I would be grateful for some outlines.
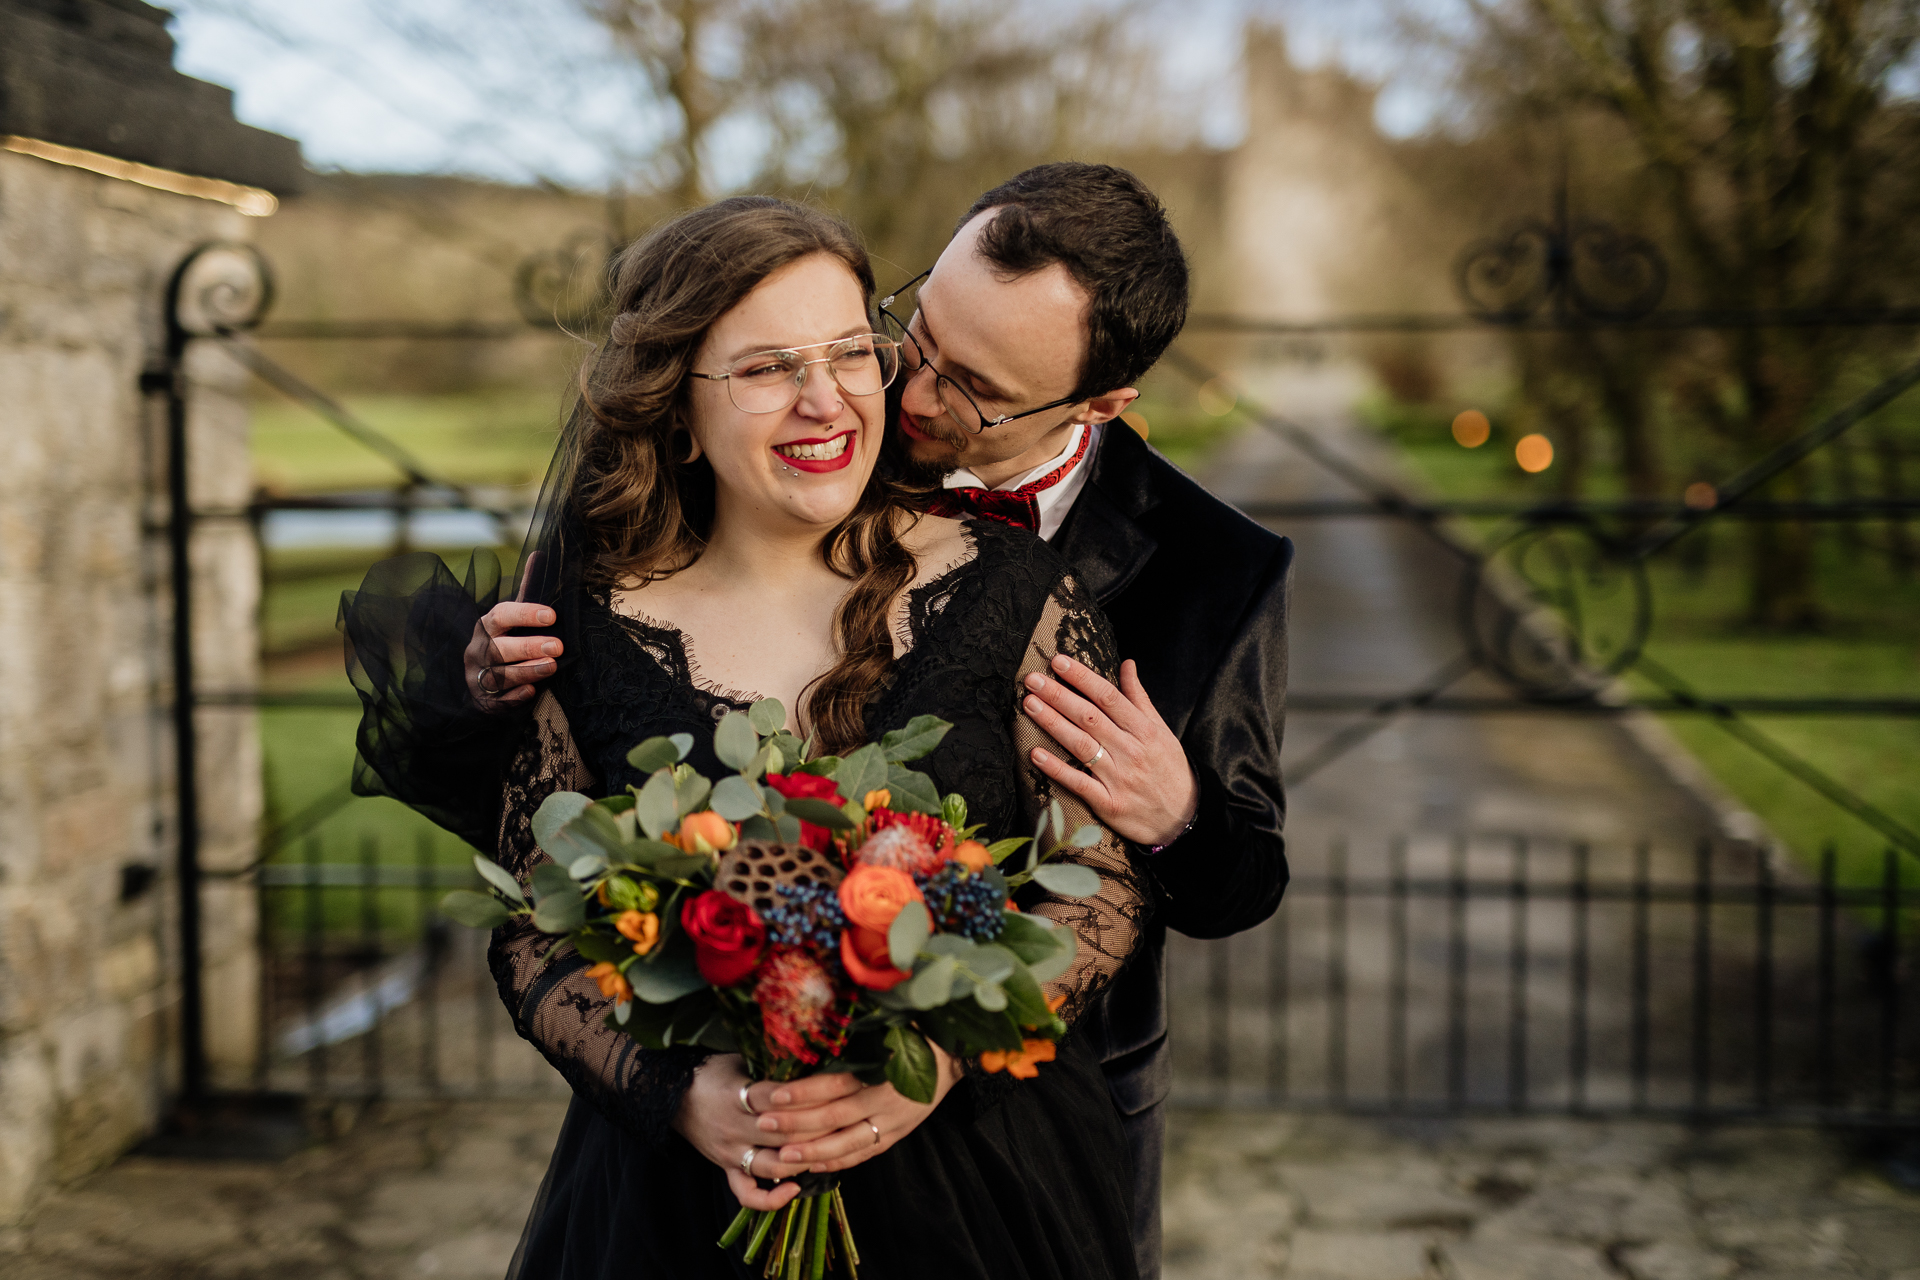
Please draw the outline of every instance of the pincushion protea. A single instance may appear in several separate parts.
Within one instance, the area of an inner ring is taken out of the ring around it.
[[[954,855],[955,839],[951,828],[939,818],[927,814],[899,812],[882,809],[875,812],[869,822],[869,833],[851,857],[852,864],[892,867],[917,877],[933,875]]]
[[[755,988],[755,1001],[760,1007],[766,1039],[787,1055],[809,1065],[820,1061],[820,1049],[836,1055],[844,1041],[849,1018],[834,1008],[840,999],[828,969],[818,959],[804,950],[780,947],[764,965]]]

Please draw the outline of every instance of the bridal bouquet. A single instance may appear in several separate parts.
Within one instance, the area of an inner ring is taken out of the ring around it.
[[[716,723],[713,754],[735,773],[709,780],[683,761],[694,741],[686,734],[648,739],[627,755],[646,783],[602,800],[567,791],[548,797],[533,818],[533,834],[554,862],[537,866],[527,887],[484,857],[474,859],[492,892],[455,891],[441,905],[450,918],[488,929],[521,915],[593,964],[587,973],[614,1003],[607,1021],[650,1048],[693,1044],[741,1054],[752,1077],[783,1082],[813,1073],[849,1072],[868,1083],[890,1082],[905,1097],[930,1103],[938,1078],[929,1042],[988,1071],[1032,1078],[1066,1029],[1040,985],[1066,971],[1077,949],[1073,932],[1019,911],[1009,894],[1030,880],[1061,896],[1091,896],[1101,885],[1091,868],[1053,860],[1062,849],[1095,843],[1097,827],[1067,833],[1057,803],[1042,815],[1034,835],[981,843],[960,795],[940,795],[929,777],[905,766],[935,749],[951,725],[926,715],[843,757],[819,756],[789,731],[783,705],[769,698]],[[744,1236],[749,1264],[766,1251],[763,1276],[819,1280],[832,1259],[857,1278],[858,1255],[836,1178],[806,1175],[800,1196],[775,1213],[742,1210],[718,1243],[728,1249]]]

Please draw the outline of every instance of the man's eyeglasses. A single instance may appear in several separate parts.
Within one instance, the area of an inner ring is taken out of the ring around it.
[[[906,310],[910,319],[917,314],[917,288],[932,273],[929,268],[880,301],[879,310],[887,336],[900,346],[909,382],[924,369],[931,369],[935,378],[935,393],[946,414],[960,427],[973,435],[1018,419],[1077,403],[1080,397],[1069,396],[1017,413],[990,415],[956,382],[933,366],[932,358],[906,322],[899,318],[896,310]],[[896,308],[897,301],[905,296],[911,300],[909,305]]]
[[[897,374],[900,364],[900,344],[877,333],[750,354],[736,360],[724,374],[690,372],[691,377],[725,382],[733,404],[745,413],[760,414],[782,411],[798,400],[807,379],[809,366],[823,363],[835,384],[847,395],[867,396],[884,390]],[[805,360],[801,352],[828,347],[824,356]]]

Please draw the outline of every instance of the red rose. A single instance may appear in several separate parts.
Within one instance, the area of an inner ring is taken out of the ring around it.
[[[682,909],[682,926],[695,943],[697,964],[702,977],[713,986],[732,986],[744,981],[758,967],[766,945],[765,926],[753,908],[719,891],[709,890],[688,902]]]
[[[768,773],[765,782],[783,797],[820,799],[838,806],[840,802],[836,784],[826,777],[812,774],[788,774]],[[812,823],[801,821],[801,844],[818,852],[824,853],[832,850],[830,833],[824,828]]]

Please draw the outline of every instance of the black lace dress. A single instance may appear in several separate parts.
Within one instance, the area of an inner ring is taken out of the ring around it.
[[[842,1176],[865,1277],[1062,1278],[1134,1277],[1125,1141],[1096,1061],[1070,1033],[1057,1058],[1029,1082],[969,1072],[910,1137]],[[505,788],[493,791],[499,862],[523,880],[541,859],[529,822],[541,799],[557,789],[609,792],[642,781],[623,759],[630,746],[651,734],[693,733],[697,768],[722,772],[709,753],[713,720],[745,697],[703,687],[682,637],[671,628],[617,611],[608,595],[585,595],[570,630],[572,658],[502,749],[499,729],[460,723],[450,691],[436,714],[416,672],[408,694],[405,660],[373,671],[366,660],[423,652],[428,587],[415,576],[401,596],[371,580],[342,611],[355,678],[369,706],[361,737],[363,785],[410,802],[464,835],[484,822],[468,780],[491,761],[504,767]],[[737,1210],[722,1173],[670,1128],[704,1050],[647,1051],[602,1023],[608,1006],[571,951],[545,960],[546,941],[523,922],[496,931],[489,959],[517,1029],[568,1079],[575,1096],[510,1274],[530,1280],[629,1277],[746,1277],[748,1270],[713,1244]],[[960,791],[989,839],[1030,829],[1040,809],[1058,798],[1071,827],[1092,817],[1028,763],[1028,748],[1048,741],[1019,712],[1021,678],[1063,651],[1110,675],[1115,664],[1108,625],[1045,543],[994,523],[968,526],[973,555],[910,592],[892,676],[867,707],[871,737],[928,713],[955,726],[923,767],[943,791]],[[1030,885],[1022,907],[1074,927],[1081,943],[1075,967],[1050,986],[1070,1023],[1125,961],[1149,906],[1144,883],[1131,872],[1123,843],[1111,835],[1073,856],[1101,873],[1102,893],[1088,900],[1054,900]],[[441,602],[463,595],[474,618],[490,602],[437,571]]]

